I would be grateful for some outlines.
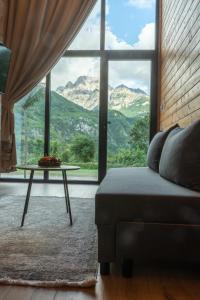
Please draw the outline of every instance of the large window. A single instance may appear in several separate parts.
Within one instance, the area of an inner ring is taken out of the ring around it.
[[[107,157],[108,167],[135,166],[146,166],[146,157],[149,140],[149,127],[150,105],[150,91],[151,65],[149,61],[109,61],[108,77],[109,79],[108,108],[108,130],[107,139],[108,137]]]
[[[52,84],[51,84],[50,127],[50,153],[61,158],[62,162],[66,164],[78,165],[82,168],[77,171],[73,171],[69,174],[71,179],[98,180],[98,156],[99,124],[99,86],[100,62],[99,58],[85,58],[63,57],[54,68],[51,73]],[[55,178],[60,174],[51,172],[49,178]]]
[[[82,169],[68,174],[70,180],[78,181],[97,181],[103,178],[108,168],[123,166],[145,166],[147,146],[156,129],[156,17],[157,5],[156,0],[98,0],[90,15],[66,52],[44,81],[43,81],[26,96],[15,105],[15,125],[17,148],[17,156],[18,164],[37,164],[38,159],[45,154],[55,155],[61,158],[64,164],[79,165]],[[59,174],[52,172],[38,173],[38,179],[53,180],[60,180]],[[28,174],[20,171],[7,175],[1,173],[1,177],[27,178]]]

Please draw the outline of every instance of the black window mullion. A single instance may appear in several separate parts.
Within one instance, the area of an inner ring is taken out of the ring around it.
[[[106,10],[106,0],[101,0],[101,15],[100,30],[100,50],[103,51],[105,50],[105,26]]]
[[[105,50],[106,53],[108,57],[108,60],[115,60],[113,61],[120,60],[149,60],[154,59],[155,55],[155,50]]]
[[[106,173],[107,165],[107,130],[108,124],[107,126],[108,120],[108,61],[106,55],[105,55],[101,57],[100,68],[100,99],[99,120],[99,157],[98,180],[101,182],[104,177]]]
[[[51,74],[49,73],[46,77],[46,82],[45,99],[45,122],[44,139],[44,155],[49,155],[50,153],[50,110],[51,92]],[[46,182],[49,178],[49,173],[48,171],[44,171],[44,179]]]
[[[157,130],[158,115],[157,111],[158,109],[157,104],[158,106],[157,95],[157,81],[156,77],[157,71],[157,64],[155,59],[154,58],[151,62],[151,81],[150,86],[151,84],[150,91],[150,130],[150,134],[149,136],[150,142],[155,134],[156,134]]]
[[[106,7],[106,0],[101,0],[101,12],[100,35],[100,56],[101,54],[100,61],[100,92],[99,99],[100,97],[99,114],[99,141],[98,164],[98,179],[100,183],[104,177],[106,173],[107,165],[107,118],[108,118],[107,114],[108,108],[108,63],[107,56],[105,52],[105,29]]]
[[[63,55],[63,57],[99,57],[100,55],[100,50],[67,50]]]

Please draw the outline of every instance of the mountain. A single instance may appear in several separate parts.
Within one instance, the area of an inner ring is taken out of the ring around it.
[[[138,114],[138,113],[142,113],[146,112],[149,108],[149,96],[143,91],[139,89],[131,89],[124,85],[120,85],[115,88],[109,93],[109,108],[113,110],[117,110],[121,112],[127,116],[132,116],[132,117]]]
[[[92,77],[84,76],[80,76],[73,84],[70,80],[63,88],[63,86],[57,87],[56,92],[65,98],[87,109],[91,110],[98,106],[99,98],[99,81],[96,79]]]
[[[122,84],[114,88],[109,85],[108,102],[109,109],[118,111],[123,113],[128,116],[135,116],[134,106],[137,112],[144,113],[149,109],[149,96],[142,90],[138,88],[135,89],[127,87],[128,86]],[[56,89],[56,92],[65,98],[89,110],[93,110],[98,108],[99,104],[99,80],[93,77],[85,76],[80,76],[73,84],[70,80],[65,86],[61,86]]]
[[[63,147],[62,151],[70,144],[75,136],[81,134],[85,134],[91,137],[98,146],[99,114],[98,110],[89,110],[67,99],[56,92],[52,90],[51,99],[50,130],[51,142],[54,141],[58,142]],[[37,155],[41,156],[43,152],[44,120],[44,109],[45,89],[41,85],[40,88],[36,87],[35,91],[15,105],[15,122],[17,146],[18,152],[21,153],[21,157],[25,156],[22,152],[28,151],[28,153],[35,152],[40,153]],[[134,121],[134,119],[126,117],[120,111],[109,110],[108,116],[110,124],[108,130],[108,149],[113,152],[121,147],[126,147],[129,139],[129,133]],[[25,142],[27,146],[23,146]]]
[[[123,114],[128,117],[134,118],[132,117],[137,117],[146,113],[149,113],[149,108],[150,104],[149,103],[149,99],[145,99],[147,98],[140,96],[142,97],[138,97],[130,106],[121,108],[120,111]]]

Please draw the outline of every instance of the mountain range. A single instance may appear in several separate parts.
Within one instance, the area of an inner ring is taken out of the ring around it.
[[[60,87],[55,91],[51,92],[50,132],[50,146],[53,143],[58,145],[58,152],[61,153],[67,148],[69,148],[75,136],[82,134],[92,137],[98,149],[99,123],[99,111],[98,107],[99,95],[99,84],[97,80],[91,77],[81,76],[73,83],[69,81],[65,87]],[[149,97],[145,92],[140,89],[131,89],[124,85],[120,85],[115,88],[109,87],[109,102],[108,119],[109,123],[108,130],[108,153],[114,153],[123,148],[127,148],[128,142],[130,138],[130,131],[134,123],[139,118],[149,111]],[[38,158],[42,155],[43,151],[44,131],[45,86],[38,84],[31,92],[15,105],[15,123],[18,158],[21,157],[21,162],[27,156],[30,162],[35,164],[35,152],[39,153]]]
[[[130,88],[123,84],[121,84],[114,88],[109,85],[108,92],[108,106],[110,110],[120,111],[129,116],[133,116],[139,113],[143,113],[149,110],[149,96],[142,90],[138,88],[134,89]],[[56,90],[56,92],[68,100],[81,106],[88,110],[94,110],[98,109],[99,103],[99,80],[93,77],[85,76],[81,76],[73,83],[69,80],[65,86],[59,86]]]

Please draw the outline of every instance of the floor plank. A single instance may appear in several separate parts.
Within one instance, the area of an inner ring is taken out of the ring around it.
[[[1,284],[0,289],[0,300],[3,300],[5,296],[8,292],[11,287],[7,285],[8,286],[2,286]]]
[[[35,292],[32,294],[31,300],[53,300],[55,299],[56,291],[55,289],[45,289],[37,288],[33,291]]]
[[[98,276],[96,287],[92,288],[78,288],[52,289],[24,287],[10,286],[0,286],[0,300],[78,300],[200,300],[200,273],[191,271],[178,269],[176,270],[165,267],[166,268],[137,268],[135,271],[134,275],[131,279],[122,278],[117,270],[113,268],[111,276]]]
[[[3,300],[30,300],[34,292],[34,289],[30,287],[22,287],[12,286],[2,299]]]
[[[83,291],[71,290],[61,291],[57,291],[56,295],[54,300],[77,300],[75,299],[84,300],[90,300],[97,299],[96,296],[95,291],[92,289],[90,289],[91,291],[83,289]]]

